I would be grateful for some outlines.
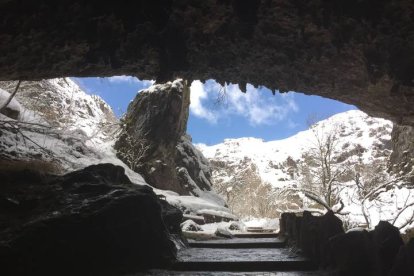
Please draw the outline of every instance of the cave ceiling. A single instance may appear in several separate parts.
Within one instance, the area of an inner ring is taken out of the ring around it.
[[[159,83],[179,76],[188,80],[199,79],[214,79],[221,83],[227,82],[238,83],[243,91],[247,82],[257,86],[263,85],[273,90],[287,91],[291,90],[330,98],[354,105],[372,115],[387,118],[401,124],[414,125],[414,1],[378,0],[221,0],[186,1],[182,0],[120,1],[42,0],[36,1],[0,0],[0,80],[32,80],[68,76],[84,77],[89,76],[133,75],[141,79],[156,79]]]

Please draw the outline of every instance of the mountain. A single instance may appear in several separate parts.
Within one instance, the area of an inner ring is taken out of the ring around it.
[[[314,145],[315,135],[312,130],[306,130],[283,140],[267,141],[257,138],[226,139],[223,143],[211,146],[200,144],[196,145],[214,166],[213,178],[216,185],[224,185],[228,183],[244,170],[251,170],[264,183],[268,183],[277,188],[289,186],[295,178],[294,169],[302,159],[304,154]],[[392,122],[382,119],[370,117],[361,111],[352,110],[331,117],[318,123],[315,130],[319,133],[337,132],[337,143],[335,156],[343,162],[356,155],[366,163],[376,159],[384,159],[390,155]]]
[[[286,139],[271,141],[255,138],[225,139],[223,143],[210,146],[199,144],[197,146],[211,163],[213,170],[212,176],[214,189],[227,199],[230,209],[241,217],[251,216],[260,217],[278,217],[283,211],[297,211],[307,207],[315,208],[315,204],[309,201],[303,194],[301,186],[305,179],[305,167],[308,171],[317,169],[316,160],[310,161],[309,156],[311,152],[318,149],[318,142],[325,140],[330,136],[333,140],[331,164],[337,168],[345,168],[343,173],[338,178],[338,183],[342,186],[338,191],[338,195],[346,205],[344,210],[353,215],[351,223],[362,224],[361,203],[353,199],[357,191],[355,183],[356,178],[363,179],[364,183],[373,183],[377,185],[392,178],[397,182],[398,177],[391,175],[386,171],[388,162],[392,149],[391,136],[393,125],[390,121],[378,118],[373,118],[358,110],[353,110],[338,114],[317,123],[310,128]],[[401,197],[395,205],[403,204],[404,192],[394,187],[386,193],[389,203],[384,205],[383,212],[395,213],[397,209],[391,209],[392,193]],[[373,220],[378,220],[382,216],[377,213],[372,215]]]

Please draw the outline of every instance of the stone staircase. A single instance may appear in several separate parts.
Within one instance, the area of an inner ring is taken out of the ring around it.
[[[274,233],[256,231],[253,233],[248,233],[238,234],[232,239],[200,241],[189,240],[189,247],[178,252],[178,260],[169,271],[157,271],[156,275],[287,275],[319,275],[314,264],[305,258],[287,248],[285,240],[280,238]]]

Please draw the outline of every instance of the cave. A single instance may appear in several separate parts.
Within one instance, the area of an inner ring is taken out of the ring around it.
[[[337,0],[327,1],[311,0],[218,0],[196,1],[175,0],[133,1],[93,1],[67,0],[60,1],[44,0],[38,1],[0,0],[0,81],[33,81],[61,77],[74,77],[130,75],[162,83],[179,78],[189,81],[214,79],[220,83],[236,83],[244,93],[248,83],[256,87],[264,86],[276,93],[294,91],[334,99],[355,106],[370,115],[394,121],[392,164],[412,162],[414,145],[412,135],[414,124],[414,2],[409,0]],[[39,255],[33,259],[25,255],[23,263],[30,264],[17,272],[23,275],[31,270],[52,273],[59,272],[62,259],[70,258],[84,259],[79,268],[90,266],[91,270],[82,273],[103,273],[107,269],[99,263],[108,259],[114,261],[107,266],[125,266],[124,274],[160,260],[167,263],[174,258],[175,248],[166,232],[178,232],[176,223],[182,219],[181,212],[167,205],[160,205],[154,193],[145,188],[131,188],[129,179],[123,177],[123,169],[112,165],[102,165],[61,177],[42,178],[39,174],[21,176],[10,174],[3,175],[4,179],[11,179],[8,192],[21,193],[20,186],[27,179],[34,179],[51,187],[40,208],[48,209],[61,206],[60,200],[66,196],[80,206],[84,197],[95,197],[97,202],[89,203],[88,208],[102,212],[99,217],[87,212],[93,225],[101,225],[107,229],[103,236],[95,236],[92,230],[86,236],[103,254],[88,261],[88,251],[82,252],[74,244],[75,251],[53,257],[56,264],[49,266],[47,256]],[[134,244],[156,243],[157,247],[147,256],[139,251],[142,262],[131,266],[131,260],[106,254],[107,250],[126,250],[125,255],[135,250],[134,246],[128,247],[126,237],[116,237],[116,243],[105,246],[105,240],[114,237],[115,228],[129,233],[139,228],[143,235],[151,235],[151,227],[135,222],[130,225],[127,217],[116,218],[119,225],[108,226],[103,218],[135,207],[137,203],[131,199],[140,200],[144,208],[150,208],[155,217],[146,217],[147,225],[156,225],[157,230],[151,241],[142,238],[133,240]],[[76,227],[76,206],[70,206],[63,217],[48,216],[47,224],[35,224],[27,235],[46,235],[40,230],[47,226],[49,236],[58,239],[60,233],[66,233],[65,226],[69,226],[71,240],[63,243],[78,242],[77,236],[83,231]],[[12,271],[16,256],[22,257],[0,243],[0,256],[7,256],[1,263]],[[0,203],[16,213],[33,208],[33,200],[15,210],[14,202],[5,201]],[[57,192],[56,183],[65,183],[68,179],[77,183],[75,187],[65,186],[63,192]],[[22,238],[14,241],[19,251],[31,250]],[[285,225],[296,225],[295,217]],[[31,192],[44,188],[33,186]],[[75,269],[65,273],[80,273]],[[115,192],[116,198],[107,199]],[[115,209],[106,209],[106,203]],[[47,271],[37,266],[47,266]],[[109,272],[119,273],[117,269]],[[49,249],[57,245],[52,243]]]
[[[228,82],[240,84],[241,90],[245,91],[245,83],[265,86],[275,91],[296,91],[323,96],[355,105],[370,115],[387,118],[404,125],[414,125],[414,95],[413,86],[414,72],[413,17],[414,4],[410,1],[337,0],[333,1],[264,1],[257,0],[241,1],[124,1],[120,3],[93,1],[59,1],[44,0],[39,2],[3,0],[1,4],[0,47],[0,80],[24,80],[71,76],[94,76],[133,75],[143,79],[153,79],[162,82],[179,77],[189,80],[201,80],[214,79],[221,83]]]

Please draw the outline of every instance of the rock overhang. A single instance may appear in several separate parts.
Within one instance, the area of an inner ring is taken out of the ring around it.
[[[160,82],[180,77],[190,80],[196,79],[205,80],[213,78],[220,83],[229,82],[238,83],[243,90],[246,84],[262,85],[274,90],[287,91],[291,90],[331,98],[355,105],[371,115],[387,118],[401,124],[414,125],[414,2],[406,0],[381,1],[365,0],[305,1],[297,0],[199,1],[167,0],[115,2],[111,1],[60,1],[44,0],[40,2],[9,0],[0,2],[0,53],[0,80],[21,79],[37,79],[67,76],[96,76],[133,75],[143,79],[156,79]]]

